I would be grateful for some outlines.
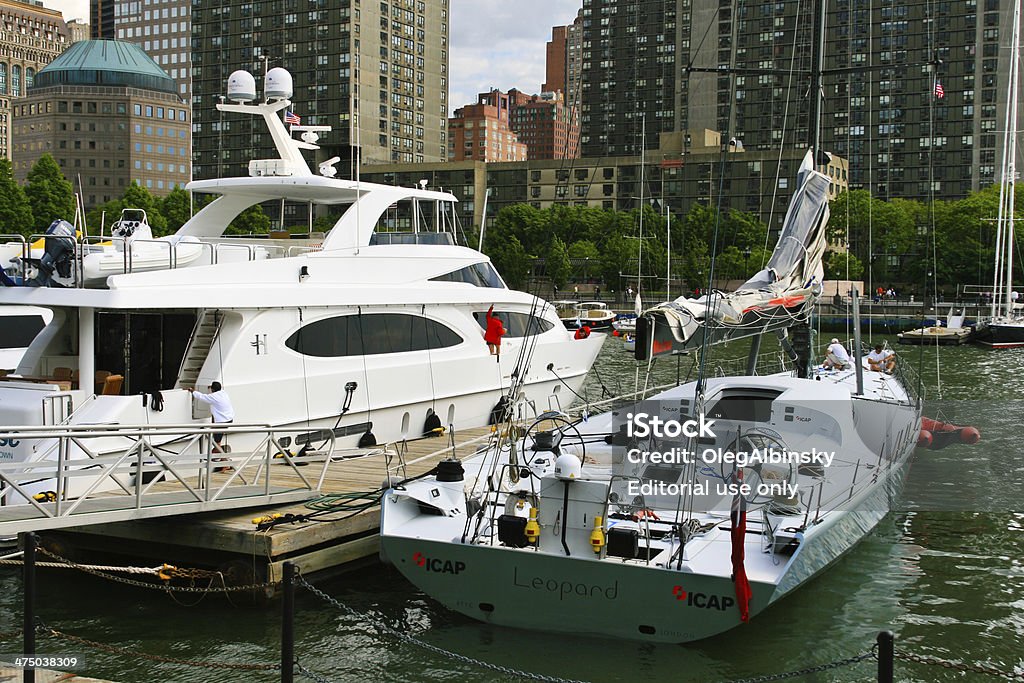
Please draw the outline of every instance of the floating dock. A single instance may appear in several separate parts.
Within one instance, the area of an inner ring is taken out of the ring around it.
[[[72,673],[36,668],[35,673],[35,683],[111,683],[111,682],[95,678],[82,676]],[[19,682],[23,680],[24,669],[12,666],[8,663],[0,662],[0,682]],[[46,656],[40,654],[41,658]]]
[[[366,455],[331,461],[321,488],[322,498],[307,502],[70,527],[40,533],[41,546],[75,562],[103,557],[108,564],[113,556],[222,571],[230,584],[245,585],[280,581],[285,560],[293,562],[305,573],[332,569],[378,556],[380,512],[378,494],[389,472],[404,462],[405,478],[429,472],[439,461],[453,455],[464,459],[487,441],[493,431],[488,426],[436,437],[419,439],[397,446],[402,452],[401,460],[395,459],[393,445],[388,456],[383,448]],[[262,531],[255,521],[273,515],[300,516],[312,513],[311,503],[323,507],[326,498],[347,500],[349,504],[311,521],[280,522]],[[310,464],[309,470],[322,466]],[[281,483],[281,473],[274,481]]]

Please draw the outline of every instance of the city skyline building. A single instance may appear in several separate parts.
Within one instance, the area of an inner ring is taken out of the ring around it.
[[[527,148],[527,158],[531,160],[572,158],[578,156],[579,128],[574,123],[571,113],[565,102],[563,91],[547,91],[537,95],[528,95],[510,89],[510,127],[517,137]]]
[[[508,161],[521,161],[529,158],[526,144],[520,141],[511,127],[511,114],[518,100],[526,101],[529,97],[518,91],[503,92],[495,88],[487,92],[478,94],[477,102],[456,109],[453,116],[448,120],[449,138],[448,161],[474,160],[487,162]]]
[[[830,0],[827,4],[823,111],[820,117],[822,148],[850,159],[850,188],[871,190],[878,198],[962,197],[995,181],[1001,155],[997,131],[1005,117],[1012,3],[1007,0],[970,0],[960,3],[917,3],[904,0],[866,5],[848,0]],[[646,127],[646,148],[656,145],[661,134],[713,128],[742,143],[748,151],[809,146],[810,140],[808,89],[814,20],[807,4],[777,3],[723,7],[715,0],[583,0],[581,147],[584,156],[639,154],[641,128]],[[936,84],[942,85],[943,97],[936,96]]]
[[[70,46],[69,29],[60,12],[33,3],[14,0],[0,0],[0,156],[11,159],[14,106],[32,85],[38,72]]]
[[[15,102],[13,169],[15,181],[24,183],[30,170],[43,154],[50,153],[81,195],[86,210],[122,196],[133,180],[159,197],[189,181],[189,114],[184,102],[175,94],[175,81],[135,44],[115,41],[92,40],[75,42],[61,56],[39,71],[25,96]]]
[[[198,0],[192,6],[192,40],[193,172],[196,179],[248,175],[248,160],[274,153],[270,136],[241,115],[217,112],[216,105],[226,93],[227,77],[241,68],[255,75],[259,91],[267,68],[282,67],[290,72],[294,82],[293,111],[304,125],[332,126],[332,130],[321,135],[316,162],[339,156],[339,177],[355,177],[358,163],[445,161],[448,156],[447,117],[449,46],[448,0],[394,0],[366,3],[350,0],[318,0],[300,9],[294,0],[259,3],[237,0],[216,3]]]

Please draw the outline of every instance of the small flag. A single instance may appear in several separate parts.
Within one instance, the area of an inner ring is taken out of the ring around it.
[[[936,79],[934,90],[934,94],[937,99],[942,99],[944,96],[944,89],[940,81]]]
[[[284,118],[284,123],[291,125],[300,125],[302,119],[298,115],[290,111],[286,111]]]

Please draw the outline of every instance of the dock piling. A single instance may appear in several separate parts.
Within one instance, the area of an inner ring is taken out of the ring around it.
[[[892,631],[882,631],[878,633],[876,641],[878,646],[877,657],[878,661],[877,674],[877,679],[878,683],[893,683],[894,677],[894,635]]]
[[[294,677],[294,601],[296,565],[290,561],[284,563],[282,613],[281,648],[281,683],[293,683]]]
[[[24,536],[23,577],[23,656],[32,658],[35,654],[35,566],[37,542],[36,533],[28,532]],[[35,669],[29,664],[24,670],[23,681],[27,683],[35,683]]]

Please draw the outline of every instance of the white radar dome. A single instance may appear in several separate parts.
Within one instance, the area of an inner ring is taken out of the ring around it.
[[[567,480],[578,479],[582,473],[582,464],[580,458],[573,454],[569,453],[564,453],[556,458],[554,470],[555,477],[561,480]]]
[[[291,74],[285,69],[280,67],[276,67],[269,70],[265,77],[264,94],[267,99],[289,99],[293,93],[293,83]]]
[[[243,70],[233,71],[229,77],[227,87],[227,95],[228,99],[238,102],[250,102],[256,99],[256,85],[253,75]]]

